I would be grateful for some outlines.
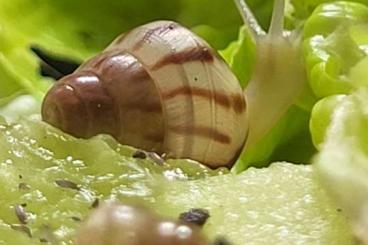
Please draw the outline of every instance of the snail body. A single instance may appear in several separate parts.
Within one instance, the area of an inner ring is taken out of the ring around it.
[[[157,21],[139,27],[119,37],[100,54],[81,65],[74,73],[59,80],[46,96],[43,103],[42,116],[44,120],[68,133],[80,137],[87,138],[100,133],[110,134],[123,144],[128,144],[145,150],[166,153],[169,158],[190,158],[214,167],[224,166],[234,163],[244,144],[247,134],[246,103],[243,92],[237,79],[228,66],[206,42],[187,29],[172,21]]]

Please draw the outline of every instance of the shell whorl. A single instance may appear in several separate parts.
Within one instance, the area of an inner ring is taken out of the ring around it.
[[[246,104],[243,93],[237,80],[227,65],[207,43],[187,29],[174,22],[168,21],[157,21],[138,27],[119,37],[102,53],[85,63],[73,74],[61,79],[47,95],[43,104],[43,119],[68,132],[80,137],[87,137],[99,133],[109,133],[122,143],[132,145],[146,150],[164,153],[173,158],[188,158],[199,161],[213,167],[232,165],[244,144],[247,133]],[[85,109],[73,117],[80,122],[69,122],[70,119],[62,118],[60,111],[65,110],[65,105],[55,106],[55,99],[57,90],[69,86],[74,90],[67,93],[64,99],[74,111]],[[79,81],[86,77],[95,78],[96,81],[88,86]],[[74,92],[74,100],[67,97]],[[86,127],[78,126],[85,121]],[[84,86],[89,88],[85,93]]]

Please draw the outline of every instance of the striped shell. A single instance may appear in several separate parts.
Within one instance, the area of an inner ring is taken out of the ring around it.
[[[227,65],[207,43],[187,29],[174,22],[168,21],[157,21],[139,27],[119,37],[100,54],[86,62],[72,74],[65,77],[58,81],[45,97],[42,110],[43,120],[75,136],[87,138],[100,133],[110,134],[123,144],[128,144],[145,150],[163,153],[172,158],[188,158],[199,161],[211,167],[228,166],[234,163],[244,144],[247,133],[246,104],[243,92],[236,78]]]

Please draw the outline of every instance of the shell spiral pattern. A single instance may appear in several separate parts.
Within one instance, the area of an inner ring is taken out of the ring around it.
[[[110,134],[123,144],[128,144],[145,150],[163,153],[172,158],[189,158],[203,163],[213,168],[232,165],[243,147],[247,136],[246,100],[238,81],[222,58],[202,39],[187,29],[172,21],[157,21],[136,28],[118,37],[101,53],[84,63],[73,73],[59,80],[46,95],[42,108],[42,116],[45,121],[75,136],[86,138],[102,133]]]

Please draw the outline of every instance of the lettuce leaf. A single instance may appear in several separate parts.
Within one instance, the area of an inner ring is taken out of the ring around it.
[[[214,32],[207,36],[209,42],[217,48],[223,47],[236,37],[241,21],[234,5],[226,0],[212,1],[185,0],[177,1],[160,0],[150,1],[141,0],[133,1],[123,1],[109,0],[105,1],[91,0],[83,0],[79,1],[65,0],[56,1],[44,0],[33,1],[29,0],[16,0],[12,1],[1,1],[0,6],[0,19],[3,24],[17,29],[29,42],[37,44],[54,53],[66,55],[79,59],[84,59],[100,51],[118,35],[134,27],[153,20],[162,19],[174,19],[189,27],[200,25],[210,27],[203,33]],[[220,11],[223,18],[216,18]],[[200,28],[196,30],[201,32]]]
[[[310,130],[312,134],[312,139],[315,146],[320,149],[325,140],[325,136],[327,129],[330,125],[332,120],[333,113],[336,107],[340,105],[344,100],[347,95],[333,95],[335,96],[330,96],[320,100],[313,108],[310,121]]]
[[[28,47],[27,41],[16,33],[12,27],[0,24],[0,106],[4,105],[12,99],[23,93],[27,93],[32,95],[38,99],[42,98],[49,85],[49,82],[41,77],[38,72],[38,61],[29,50]]]
[[[277,123],[270,131],[270,132],[257,143],[247,151],[242,154],[232,169],[233,172],[240,173],[250,166],[263,167],[267,166],[271,163],[277,161],[287,161],[295,163],[309,163],[313,155],[316,151],[312,143],[310,134],[308,129],[309,119],[309,112],[301,109],[294,105],[288,111]]]
[[[366,231],[368,228],[368,163],[368,130],[368,98],[368,88],[361,88],[353,94],[333,99],[329,102],[325,102],[318,106],[326,108],[317,110],[315,116],[321,118],[321,123],[325,123],[323,119],[330,122],[326,133],[325,140],[320,152],[314,161],[319,169],[321,178],[325,185],[348,214],[356,236],[363,244],[368,244],[368,237]],[[328,117],[324,115],[329,110]]]
[[[242,88],[246,88],[247,85],[252,75],[255,63],[256,55],[256,44],[251,35],[250,31],[243,26],[239,32],[238,40],[232,42],[226,49],[219,51],[222,56],[230,66],[237,77],[242,87]]]
[[[337,2],[334,0],[302,0],[304,1],[298,0],[290,0],[291,5],[292,3],[293,9],[291,14],[294,18],[298,19],[303,20],[309,17],[314,10],[320,5],[326,3],[333,2]],[[344,0],[347,2],[357,2],[365,4],[368,6],[368,4],[366,0]]]
[[[321,98],[335,94],[350,93],[353,91],[355,86],[349,78],[350,70],[358,63],[365,58],[368,53],[366,48],[368,43],[364,29],[368,23],[368,7],[359,3],[343,2],[338,2],[320,5],[307,20],[303,29],[305,62],[307,69],[309,84],[313,92],[317,98]]]
[[[14,124],[0,124],[0,210],[0,243],[12,245],[39,244],[40,239],[46,239],[57,244],[72,244],[73,236],[81,224],[74,219],[85,220],[96,198],[102,201],[133,201],[141,202],[154,209],[162,215],[177,219],[180,213],[187,211],[191,208],[204,208],[209,210],[211,216],[203,228],[206,235],[212,239],[219,236],[225,236],[233,245],[242,245],[251,242],[257,244],[268,244],[270,240],[278,244],[284,243],[323,244],[354,244],[344,213],[339,211],[339,206],[332,202],[318,183],[314,166],[298,165],[283,162],[275,163],[268,168],[260,169],[252,168],[238,175],[233,174],[224,169],[212,170],[190,160],[170,160],[158,166],[149,156],[145,159],[132,158],[135,149],[117,144],[111,137],[101,135],[88,140],[75,138],[38,120],[21,120]],[[14,211],[14,205],[26,203],[27,226],[32,234],[32,238],[16,230],[11,230],[11,224],[20,223]],[[68,180],[77,185],[79,190],[60,187],[55,180]],[[90,154],[96,151],[100,154]]]

